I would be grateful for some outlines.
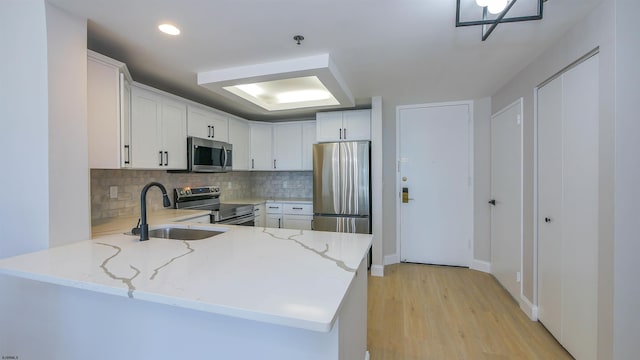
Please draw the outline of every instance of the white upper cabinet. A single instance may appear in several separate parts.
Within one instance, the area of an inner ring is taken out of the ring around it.
[[[182,170],[187,168],[187,149],[186,145],[187,129],[187,107],[185,103],[163,94],[136,86],[132,87],[131,117],[131,149],[132,153],[131,162],[133,168],[148,169]]]
[[[227,117],[221,115],[211,110],[201,107],[189,104],[188,107],[187,128],[188,135],[201,138],[206,138],[224,142],[228,142],[228,121]]]
[[[316,143],[316,122],[306,122],[302,124],[302,170],[313,170],[313,144]]]
[[[233,146],[233,153],[232,166],[233,170],[250,170],[251,161],[251,139],[250,126],[247,121],[238,119],[230,118],[229,121],[229,126],[228,133],[229,141]]]
[[[252,122],[250,126],[251,132],[251,153],[250,170],[293,171],[308,170],[312,170],[312,144],[315,143],[315,122],[311,121],[304,122],[295,122],[277,123],[273,124]]]
[[[89,168],[114,169],[130,167],[131,148],[130,143],[130,85],[131,79],[125,64],[88,50],[87,69],[87,106],[89,150]]]
[[[302,170],[302,124],[273,124],[273,170]]]
[[[345,141],[371,140],[371,110],[366,109],[364,110],[326,112],[321,112],[316,114],[317,142]]]
[[[251,123],[250,128],[251,154],[251,159],[250,170],[273,170],[273,163],[272,148],[273,144],[272,139],[272,132],[273,126],[271,124]]]

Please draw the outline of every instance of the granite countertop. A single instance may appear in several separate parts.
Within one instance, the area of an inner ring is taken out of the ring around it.
[[[0,273],[80,289],[130,298],[134,301],[148,301],[240,318],[323,332],[330,331],[357,269],[371,245],[372,235],[234,226],[178,223],[178,227],[219,230],[225,233],[204,240],[184,241],[153,238],[141,243],[136,236],[117,234],[105,236],[6,259],[0,260]]]

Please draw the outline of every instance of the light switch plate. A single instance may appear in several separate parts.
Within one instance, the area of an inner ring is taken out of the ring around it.
[[[109,191],[110,189],[110,198],[113,199],[117,199],[118,193],[118,187],[116,186],[110,186]]]

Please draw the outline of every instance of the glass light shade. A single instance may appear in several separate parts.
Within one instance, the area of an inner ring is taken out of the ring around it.
[[[506,7],[508,2],[508,0],[489,0],[488,5],[488,12],[492,14],[498,14],[502,12]]]
[[[481,7],[485,7],[488,6],[489,2],[489,0],[476,0],[476,4]]]
[[[174,25],[165,23],[158,26],[158,29],[162,32],[166,34],[175,36],[180,34],[180,30],[175,26]]]

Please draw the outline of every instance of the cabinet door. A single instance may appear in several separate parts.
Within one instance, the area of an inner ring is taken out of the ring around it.
[[[316,125],[314,121],[310,123],[306,123],[302,125],[302,170],[313,170],[313,144],[316,143]]]
[[[274,170],[302,170],[302,125],[298,124],[275,124],[273,127],[273,153],[274,161],[273,166]]]
[[[371,140],[371,110],[365,110],[343,111],[343,125],[342,140],[350,141],[363,140]]]
[[[250,129],[249,124],[245,121],[234,119],[229,119],[229,127],[228,131],[229,135],[229,141],[233,146],[233,165],[232,163],[233,170],[250,170],[250,152],[251,148],[250,141]]]
[[[120,143],[121,147],[120,151],[121,167],[126,168],[131,167],[131,85],[122,72],[120,72],[120,119],[121,139]]]
[[[162,106],[162,135],[163,145],[161,149],[164,153],[163,169],[174,169],[178,170],[187,169],[187,147],[186,138],[187,134],[186,123],[186,117],[187,113],[186,104],[169,99],[164,99]]]
[[[207,138],[225,142],[228,142],[228,121],[226,117],[207,109],[196,106],[189,105],[188,110],[188,135],[201,138]]]
[[[254,226],[257,227],[265,227],[265,205],[266,204],[262,203],[260,204],[254,205],[254,217],[255,215]]]
[[[282,228],[290,229],[311,230],[311,223],[314,217],[310,215],[284,215],[282,223]]]
[[[272,143],[272,124],[251,124],[250,127],[251,149],[251,161],[250,168],[253,170],[273,170]]]
[[[131,108],[132,112],[131,127],[131,159],[132,167],[142,169],[159,169],[163,167],[161,156],[162,146],[161,141],[162,135],[160,123],[161,111],[161,101],[158,95],[147,90],[136,87],[133,87]]]
[[[271,228],[282,228],[282,215],[278,214],[267,214],[266,217],[266,226],[264,227]]]
[[[316,114],[316,122],[317,142],[323,142],[338,141],[342,140],[342,112],[321,112]]]
[[[114,60],[90,52],[87,61],[87,111],[89,167],[101,169],[118,169],[122,167],[128,167],[128,148],[124,151],[124,145],[129,145],[129,96],[128,87],[123,89],[124,83],[128,84],[120,68],[123,64],[119,64]]]
[[[188,114],[187,123],[188,135],[190,136],[202,138],[211,138],[211,123],[209,113],[207,110],[197,107],[189,105],[188,110]]]

